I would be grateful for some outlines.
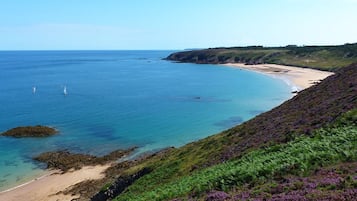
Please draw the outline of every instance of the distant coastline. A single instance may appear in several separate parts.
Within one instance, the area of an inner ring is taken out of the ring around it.
[[[290,45],[283,47],[268,47],[258,46],[236,47],[223,47],[177,52],[170,55],[165,58],[168,60],[187,63],[208,64],[217,64],[242,63],[250,65],[265,64],[275,64],[287,66],[293,66],[305,68],[309,68],[333,72],[340,68],[345,67],[357,62],[357,43],[349,44],[333,46],[300,46]]]
[[[318,83],[322,80],[331,75],[336,71],[341,68],[348,66],[357,61],[357,43],[333,46],[300,46],[290,45],[283,47],[268,47],[258,46],[236,47],[223,47],[184,51],[173,53],[164,59],[184,63],[209,64],[217,64],[236,67],[243,69],[250,70],[270,75],[283,80],[291,87],[293,92],[297,92]]]

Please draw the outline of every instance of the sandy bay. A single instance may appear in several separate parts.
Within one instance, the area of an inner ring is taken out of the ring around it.
[[[293,90],[299,91],[307,88],[319,82],[329,76],[335,74],[331,72],[324,71],[308,68],[304,68],[292,66],[279,65],[275,64],[266,64],[248,65],[241,63],[230,63],[224,65],[228,66],[237,67],[241,69],[249,70],[258,72],[273,76],[274,77],[285,80],[290,85],[291,85]]]

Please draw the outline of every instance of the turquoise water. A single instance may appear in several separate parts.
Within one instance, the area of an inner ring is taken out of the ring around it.
[[[76,152],[102,155],[119,148],[127,148],[133,146],[139,146],[138,152],[142,152],[172,146],[178,146],[214,134],[238,124],[274,107],[291,97],[290,87],[281,80],[272,78],[258,73],[216,65],[202,65],[178,63],[161,60],[173,51],[14,51],[10,52],[2,51],[0,55],[0,131],[23,125],[46,125],[56,127],[61,132],[54,137],[17,139],[6,137],[0,137],[0,191],[25,181],[43,172],[43,165],[35,163],[31,158],[42,152],[67,149]],[[67,95],[62,94],[66,85]],[[36,93],[32,92],[35,85]]]

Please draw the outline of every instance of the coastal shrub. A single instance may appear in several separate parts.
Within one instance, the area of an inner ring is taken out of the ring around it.
[[[165,200],[184,196],[190,194],[199,195],[208,191],[213,190],[227,191],[236,186],[242,185],[246,183],[252,183],[283,174],[306,174],[318,167],[343,161],[357,161],[357,127],[349,125],[340,127],[324,129],[320,129],[314,133],[313,137],[300,137],[286,144],[276,145],[270,148],[255,150],[245,155],[240,159],[227,162],[195,172],[190,175],[179,177],[175,180],[172,180],[167,183],[163,182],[158,183],[156,187],[141,193],[135,193],[131,190],[135,185],[128,188],[126,193],[116,198],[116,200]],[[144,184],[146,180],[153,176],[150,174],[141,178],[139,184]],[[160,172],[155,173],[160,175]]]
[[[132,152],[137,148],[133,147],[126,150],[116,150],[106,155],[100,157],[87,154],[73,153],[66,150],[63,151],[45,152],[33,158],[33,159],[37,161],[46,163],[48,168],[59,169],[65,172],[71,169],[79,169],[84,166],[91,165],[105,164],[119,159],[128,154]]]
[[[280,201],[289,200],[307,200],[311,201],[320,200],[351,200],[351,197],[357,197],[357,192],[353,192],[353,184],[357,179],[352,176],[356,174],[357,166],[357,162],[347,162],[322,168],[318,168],[318,170],[314,171],[306,177],[287,175],[282,178],[277,178],[255,185],[246,185],[241,187],[237,187],[230,191],[230,196],[234,198],[233,200],[282,200]]]
[[[107,191],[112,184],[111,183],[107,183],[101,188],[100,192],[104,192]]]
[[[337,127],[340,126],[352,124],[351,125],[357,126],[357,109],[352,109],[354,110],[349,111],[344,114],[339,118],[336,121],[334,125]]]

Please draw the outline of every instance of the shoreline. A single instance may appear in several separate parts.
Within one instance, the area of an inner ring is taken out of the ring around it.
[[[313,69],[307,68],[298,67],[281,65],[273,64],[265,64],[247,65],[243,63],[228,63],[222,65],[237,68],[244,70],[248,70],[260,73],[271,76],[275,78],[283,80],[287,84],[291,87],[292,92],[298,92],[316,84],[327,77],[334,74],[333,72],[330,72]]]
[[[88,180],[95,180],[100,179],[104,177],[104,171],[109,168],[112,164],[105,164],[107,165],[85,166],[78,170],[71,171],[64,173],[58,170],[49,170],[49,173],[42,176],[34,179],[30,181],[14,187],[0,192],[0,200],[15,201],[32,201],[65,200],[71,200],[79,196],[77,195],[65,195],[61,192],[80,182]]]
[[[0,198],[3,193],[6,193],[17,189],[30,184],[35,181],[44,178],[53,174],[60,173],[60,170],[45,170],[43,171],[45,172],[40,175],[36,177],[31,177],[33,178],[28,181],[24,182],[4,190],[0,191]]]

